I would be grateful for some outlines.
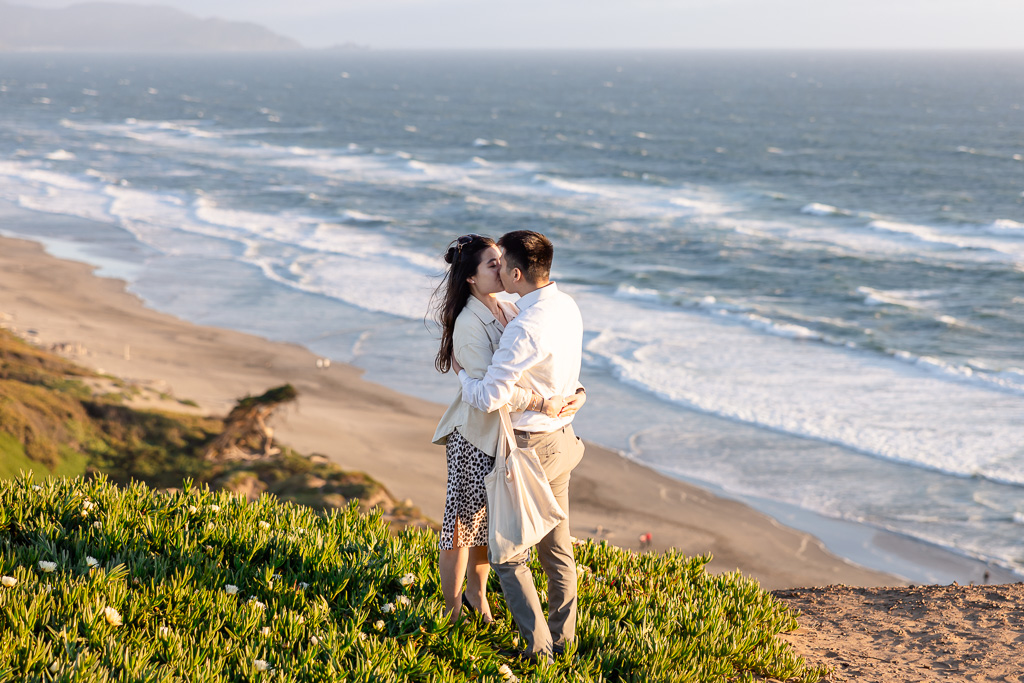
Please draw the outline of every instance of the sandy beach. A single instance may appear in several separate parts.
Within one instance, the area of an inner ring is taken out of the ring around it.
[[[52,258],[36,243],[3,238],[0,242],[0,308],[6,326],[45,347],[64,343],[77,362],[181,398],[193,399],[203,411],[225,415],[237,399],[290,381],[300,392],[299,404],[276,420],[277,438],[304,453],[321,453],[345,468],[364,471],[383,482],[397,499],[410,499],[434,520],[442,516],[446,475],[443,449],[429,442],[444,406],[411,398],[362,380],[359,370],[339,363],[319,370],[316,356],[303,348],[222,329],[197,326],[147,308],[117,280],[93,276],[90,266]],[[638,548],[640,534],[652,533],[654,551],[674,547],[688,554],[713,554],[712,571],[741,570],[769,588],[842,584],[873,586],[900,584],[894,577],[857,566],[827,552],[816,538],[786,527],[748,507],[660,475],[590,443],[584,461],[574,473],[570,498],[574,535],[607,539],[618,546]]]

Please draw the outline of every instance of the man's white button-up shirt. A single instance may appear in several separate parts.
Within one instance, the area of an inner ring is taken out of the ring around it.
[[[574,299],[558,290],[553,282],[522,297],[516,303],[521,312],[508,325],[502,335],[499,346],[483,379],[472,379],[464,370],[459,373],[465,402],[485,412],[492,412],[509,402],[516,384],[532,390],[545,398],[572,395],[578,387],[582,356],[582,317]],[[516,429],[534,432],[548,432],[560,429],[572,421],[572,417],[553,418],[538,412],[512,412],[512,422]]]

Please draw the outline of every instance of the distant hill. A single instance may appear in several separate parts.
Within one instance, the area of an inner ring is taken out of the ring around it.
[[[0,50],[113,51],[256,51],[301,49],[300,43],[254,23],[228,21],[216,18],[202,19],[170,7],[109,2],[88,2],[55,9],[37,8],[13,4],[0,0]]]

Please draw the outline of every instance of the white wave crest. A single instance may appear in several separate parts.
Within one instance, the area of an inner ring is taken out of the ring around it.
[[[830,205],[819,203],[811,203],[801,207],[801,213],[820,216],[851,216],[851,212]]]
[[[823,335],[810,329],[796,324],[774,321],[766,317],[754,314],[748,314],[746,317],[751,326],[773,335],[792,339],[805,340],[815,340],[820,341],[824,339]]]
[[[62,149],[60,149],[53,152],[46,154],[44,158],[54,161],[63,161],[74,160],[78,157],[73,153]]]
[[[615,296],[624,299],[630,299],[642,301],[648,301],[659,302],[663,301],[663,297],[659,291],[652,289],[644,289],[638,288],[628,285],[620,285],[616,288]]]
[[[393,222],[393,218],[383,215],[368,214],[353,210],[344,210],[343,215],[344,221],[350,223],[363,223],[368,224],[389,223]]]
[[[1005,219],[999,219],[984,227],[983,230],[992,234],[999,235],[1019,235],[1024,236],[1024,224],[1013,220]]]

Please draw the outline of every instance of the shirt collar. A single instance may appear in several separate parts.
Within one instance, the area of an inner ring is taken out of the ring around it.
[[[470,295],[467,300],[466,307],[485,325],[495,322],[496,318],[485,304],[474,296]]]
[[[538,302],[542,300],[550,298],[558,294],[557,286],[555,282],[550,283],[521,297],[516,303],[521,312]]]

